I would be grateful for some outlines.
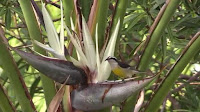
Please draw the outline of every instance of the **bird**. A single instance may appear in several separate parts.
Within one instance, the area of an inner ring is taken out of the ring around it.
[[[132,66],[129,65],[118,60],[116,59],[118,58],[110,56],[104,61],[108,61],[109,65],[110,63],[111,69],[113,72],[113,73],[119,77],[124,79],[125,78],[130,78],[134,76],[136,74],[145,73],[147,72],[143,72],[135,70]]]

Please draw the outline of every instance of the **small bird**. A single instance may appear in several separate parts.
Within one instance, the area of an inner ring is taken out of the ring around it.
[[[114,73],[116,75],[120,77],[121,78],[128,78],[132,77],[136,74],[143,73],[147,73],[145,72],[141,72],[136,70],[135,71],[133,67],[127,64],[117,60],[117,58],[109,56],[105,61],[108,61],[111,67],[111,69]]]

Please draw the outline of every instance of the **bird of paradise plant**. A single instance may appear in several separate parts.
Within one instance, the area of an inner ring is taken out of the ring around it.
[[[104,60],[109,56],[113,56],[115,49],[115,45],[117,37],[119,31],[120,21],[119,19],[117,25],[103,54],[105,54],[100,58],[98,50],[98,37],[97,33],[98,29],[98,23],[96,26],[96,52],[95,49],[95,45],[93,41],[84,18],[82,17],[83,44],[76,33],[70,32],[69,28],[65,26],[66,29],[71,41],[76,49],[78,60],[74,59],[73,57],[69,56],[68,61],[65,57],[64,52],[64,25],[62,13],[62,7],[61,10],[61,26],[60,37],[59,39],[55,29],[52,21],[43,3],[42,7],[43,17],[44,17],[45,29],[46,29],[50,47],[39,42],[35,40],[34,41],[37,45],[49,52],[53,54],[55,58],[45,57],[40,54],[41,56],[28,53],[19,50],[15,48],[11,48],[16,52],[30,64],[35,68],[52,79],[58,82],[63,83],[68,85],[81,84],[79,87],[71,92],[71,100],[72,106],[76,109],[87,111],[103,109],[103,108],[111,106],[114,104],[117,104],[123,101],[127,98],[132,94],[142,89],[156,77],[148,78],[144,80],[138,81],[134,81],[133,79],[125,80],[125,82],[101,82],[107,80],[111,72],[110,65]],[[73,23],[71,23],[72,28],[74,28]]]

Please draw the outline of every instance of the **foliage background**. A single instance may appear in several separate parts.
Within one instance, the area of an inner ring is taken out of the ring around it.
[[[162,35],[160,42],[157,47],[152,57],[152,59],[149,65],[149,69],[155,73],[159,72],[163,67],[168,64],[171,66],[177,59],[181,52],[194,35],[200,28],[200,1],[196,0],[182,0],[173,16],[167,26]],[[120,37],[116,51],[117,51],[115,56],[125,62],[130,62],[134,57],[133,65],[136,64],[141,51],[138,51],[138,56],[134,56],[134,52],[136,51],[138,46],[147,38],[149,28],[150,28],[164,3],[165,3],[165,0],[129,0],[128,2],[123,24],[119,37]],[[160,111],[200,111],[200,94],[199,80],[200,63],[199,65],[200,56],[198,52],[191,62],[187,66],[181,74],[171,90],[160,108]],[[0,0],[0,25],[3,29],[10,45],[13,46],[32,46],[31,40],[28,32],[23,13],[17,0]],[[45,111],[46,107],[42,85],[40,76],[38,72],[34,70],[31,66],[24,62],[19,56],[12,52],[14,58],[21,73],[35,105],[37,110],[42,112]],[[21,109],[15,95],[9,80],[5,71],[0,67],[0,83],[7,92],[8,97],[17,109],[17,111],[21,111]],[[50,13],[58,32],[60,27],[60,9],[56,6],[59,6],[59,1],[46,1],[49,12]],[[90,7],[84,7],[84,5],[92,4],[92,0],[88,0],[87,4],[81,0],[80,5],[82,9],[84,17],[88,20],[89,13]],[[115,0],[111,0],[108,11],[107,18],[107,22],[106,26],[109,26],[109,22],[112,18],[113,9],[115,4]],[[154,91],[153,87],[148,88],[145,94],[145,104],[149,100],[153,91]],[[168,67],[163,72],[158,82],[165,77],[165,73],[166,74],[170,67]],[[46,40],[46,32],[41,32],[45,40]],[[195,77],[191,82],[187,82],[191,77]],[[41,5],[40,1],[35,1],[39,6]],[[182,88],[178,87],[183,84]],[[66,46],[68,43],[66,40]],[[111,77],[112,80],[112,74]]]

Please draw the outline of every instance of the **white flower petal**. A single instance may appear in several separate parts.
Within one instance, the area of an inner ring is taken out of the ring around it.
[[[61,54],[60,54],[56,51],[47,45],[45,45],[35,40],[33,40],[34,43],[40,47],[54,55],[55,57],[61,59],[66,60],[65,56]]]
[[[120,25],[120,20],[118,20],[118,22],[114,31],[113,34],[112,34],[108,44],[104,53],[104,54],[101,65],[100,64],[100,69],[101,73],[98,74],[97,80],[99,81],[103,81],[108,79],[110,75],[111,71],[111,69],[109,64],[106,60],[105,62],[105,59],[110,56],[114,56],[115,47],[118,34]]]
[[[61,12],[61,22],[60,35],[60,42],[61,54],[65,55],[64,54],[64,25],[63,14],[63,10],[62,1],[60,2]]]
[[[83,67],[83,64],[72,57],[70,57],[70,58],[74,65],[79,67]]]
[[[89,66],[87,66],[91,69],[89,70],[95,70],[96,66],[96,61],[95,61],[96,59],[95,46],[91,36],[90,32],[83,16],[82,17],[82,25],[83,35],[84,49],[86,57],[89,63]]]
[[[49,42],[50,46],[56,51],[61,53],[63,51],[61,51],[59,39],[55,28],[52,20],[51,19],[51,18],[45,7],[43,3],[42,4],[42,12],[45,24],[45,28],[46,28],[47,35]]]
[[[71,33],[66,25],[65,26],[65,27],[69,36],[71,41],[76,49],[77,52],[79,56],[80,60],[83,64],[83,65],[87,65],[88,67],[88,62],[86,57],[83,52],[81,47],[80,44],[79,40],[75,39],[76,38],[78,37],[74,37]]]
[[[95,38],[96,40],[96,57],[97,67],[97,71],[98,73],[96,74],[101,75],[100,70],[100,59],[98,47],[98,23],[96,26]]]
[[[72,17],[70,17],[71,28],[74,32],[75,28]]]

